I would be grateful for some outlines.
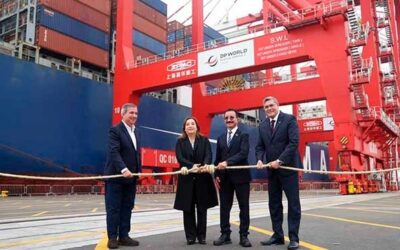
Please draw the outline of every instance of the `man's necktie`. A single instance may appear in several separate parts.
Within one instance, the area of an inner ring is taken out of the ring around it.
[[[275,127],[275,120],[271,120],[270,125],[271,136],[273,134]]]
[[[230,130],[229,129],[227,143],[228,147],[229,147],[232,139],[232,131]]]

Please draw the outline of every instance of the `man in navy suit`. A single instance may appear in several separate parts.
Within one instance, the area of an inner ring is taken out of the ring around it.
[[[226,166],[244,165],[248,165],[249,139],[249,135],[238,128],[238,112],[232,109],[228,109],[224,114],[224,118],[227,129],[217,140],[217,145],[215,165],[220,169],[215,172],[215,182],[220,194],[220,219],[221,235],[218,239],[214,241],[214,245],[218,246],[231,243],[230,234],[231,233],[229,220],[235,191],[239,205],[240,211],[240,245],[244,247],[251,247],[252,245],[248,239],[250,219],[249,212],[250,182],[251,178],[249,169],[225,170]]]
[[[280,164],[295,167],[301,167],[300,157],[298,152],[299,132],[296,118],[292,115],[279,111],[279,105],[278,100],[274,97],[270,96],[263,99],[263,107],[267,117],[259,126],[259,137],[256,149],[257,167],[262,168],[264,158],[270,168],[268,172],[268,182],[269,208],[274,235],[269,239],[261,242],[262,245],[280,245],[284,244],[284,235],[282,227],[283,219],[282,190],[284,191],[288,201],[288,225],[290,242],[287,249],[297,249],[299,246],[299,238],[298,234],[299,230],[301,215],[301,209],[299,195],[299,191],[298,172],[281,169],[279,169]]]
[[[137,106],[131,103],[125,103],[121,109],[122,121],[118,124],[110,129],[109,134],[108,150],[105,171],[105,175],[112,175],[123,174],[123,177],[106,180],[106,185],[105,200],[107,219],[108,248],[113,249],[118,248],[119,245],[128,246],[138,246],[139,242],[129,237],[131,221],[131,215],[134,205],[136,190],[136,185],[137,177],[132,177],[132,173],[141,173],[140,147],[138,135],[135,125],[138,115],[138,111]]]

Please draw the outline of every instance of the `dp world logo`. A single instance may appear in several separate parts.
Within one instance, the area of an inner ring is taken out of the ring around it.
[[[217,65],[218,61],[217,57],[213,55],[209,57],[206,63],[208,65],[211,67],[213,67]]]

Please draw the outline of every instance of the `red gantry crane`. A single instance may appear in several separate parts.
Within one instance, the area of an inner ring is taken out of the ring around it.
[[[192,0],[192,46],[186,48],[178,56],[168,52],[163,57],[157,56],[135,63],[132,51],[132,15],[135,1],[118,1],[116,61],[114,91],[114,123],[119,119],[118,114],[122,104],[129,101],[137,103],[143,93],[189,84],[193,87],[192,114],[198,118],[204,133],[209,134],[212,117],[230,107],[239,110],[259,109],[265,95],[276,96],[282,105],[325,100],[329,117],[318,122],[311,120],[300,121],[301,134],[300,150],[303,154],[308,142],[329,141],[330,170],[359,171],[398,167],[398,143],[400,114],[398,81],[399,53],[399,31],[396,26],[400,17],[400,5],[398,0],[364,0],[358,1],[330,0],[263,0],[263,10],[258,14],[238,19],[236,25],[247,25],[263,19],[263,25],[248,26],[248,32],[253,34],[252,38],[232,43],[221,42],[203,43],[203,0]],[[388,190],[397,190],[399,181],[396,173],[392,171],[384,174],[365,175],[343,175],[332,177],[341,183],[342,194],[348,193],[347,183],[352,182],[355,186],[355,192],[372,192],[385,186]],[[259,70],[267,70],[266,79],[252,83],[249,87],[234,91],[207,92],[204,82]],[[315,78],[297,78],[296,64],[315,61]],[[290,64],[291,80],[282,85],[273,77],[272,68]],[[303,128],[316,126],[312,131]],[[333,128],[324,129],[325,125]]]

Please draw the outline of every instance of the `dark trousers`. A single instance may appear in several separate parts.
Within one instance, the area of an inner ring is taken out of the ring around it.
[[[292,241],[300,241],[298,236],[301,216],[301,208],[299,196],[299,190],[298,175],[297,173],[286,176],[281,175],[276,172],[270,175],[268,180],[269,207],[271,220],[275,237],[284,238],[284,233],[282,228],[283,218],[282,191],[284,191],[288,201],[288,219],[289,239]]]
[[[220,184],[220,188],[219,192],[220,198],[220,225],[222,234],[231,234],[230,225],[230,213],[233,203],[234,193],[235,191],[239,205],[240,211],[239,216],[240,220],[240,224],[239,231],[240,235],[247,236],[249,233],[249,226],[250,222],[249,209],[250,183],[245,183],[235,184],[228,180],[222,180]]]
[[[195,185],[194,185],[192,197],[192,203],[190,211],[183,211],[184,228],[186,237],[187,241],[188,240],[196,239],[196,237],[199,239],[206,239],[207,217],[207,209],[199,206],[198,205]],[[196,207],[197,209],[197,224],[196,221]]]
[[[128,237],[131,227],[131,215],[134,205],[136,190],[136,184],[124,184],[113,182],[106,182],[105,191],[105,196],[106,214],[107,230],[108,238],[112,239]]]

